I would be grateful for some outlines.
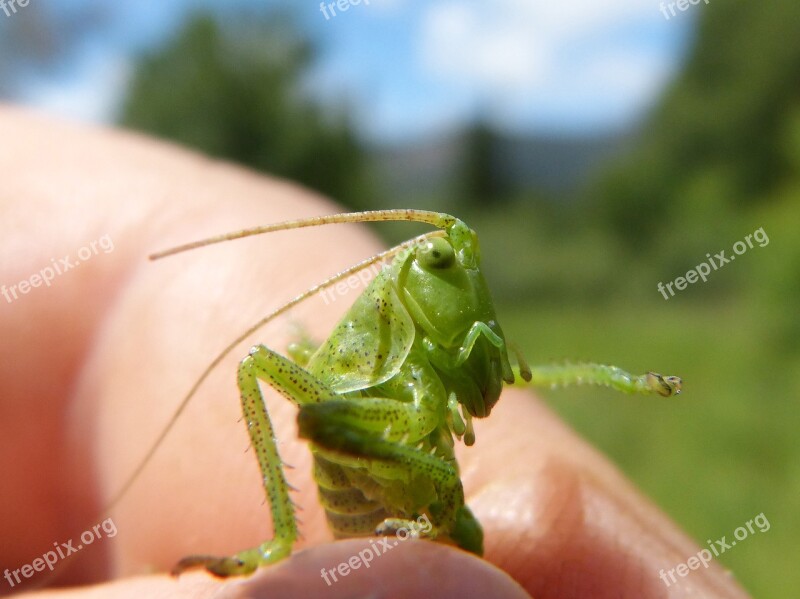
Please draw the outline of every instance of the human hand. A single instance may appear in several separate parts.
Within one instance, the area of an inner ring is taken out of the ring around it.
[[[182,556],[194,553],[229,554],[267,539],[271,531],[254,455],[242,453],[249,442],[240,418],[234,368],[251,344],[262,342],[282,352],[292,333],[287,321],[277,321],[249,340],[214,371],[128,494],[109,514],[103,508],[132,471],[206,363],[240,331],[309,286],[381,248],[362,226],[331,226],[233,242],[152,263],[145,256],[171,245],[254,225],[333,212],[337,208],[302,189],[136,136],[68,125],[9,108],[0,110],[3,184],[1,188],[0,285],[17,285],[11,301],[0,295],[0,461],[4,468],[0,513],[0,569],[19,567],[110,517],[117,532],[94,541],[54,569],[63,582],[74,584],[114,579],[101,585],[42,591],[40,597],[264,597],[453,596],[602,598],[607,597],[747,597],[715,562],[668,586],[658,576],[696,553],[699,548],[602,457],[526,391],[507,390],[488,419],[476,422],[476,446],[457,449],[468,503],[485,530],[485,561],[451,547],[427,542],[405,542],[328,586],[320,572],[348,561],[375,539],[332,542],[311,476],[310,452],[296,437],[295,409],[279,397],[267,400],[294,487],[304,537],[291,558],[248,577],[222,581],[197,571],[175,579],[163,574]],[[323,338],[358,291],[326,304],[318,296],[297,307],[292,316],[316,338]],[[18,284],[69,254],[78,265],[23,293]],[[77,253],[107,236],[114,249],[96,251],[80,262]],[[27,582],[34,585],[50,580],[48,571],[35,573]]]

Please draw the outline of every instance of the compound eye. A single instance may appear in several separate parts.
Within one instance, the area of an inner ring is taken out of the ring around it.
[[[455,253],[451,244],[445,239],[438,237],[434,237],[424,242],[417,250],[417,258],[423,268],[430,269],[443,269],[448,268],[455,263]]]

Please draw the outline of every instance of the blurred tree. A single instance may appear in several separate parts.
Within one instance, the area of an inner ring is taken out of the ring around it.
[[[364,208],[371,196],[365,152],[351,126],[344,107],[316,106],[301,93],[302,77],[312,58],[312,48],[283,17],[273,15],[268,21],[262,18],[223,25],[210,16],[196,15],[168,46],[142,60],[138,66],[121,117],[122,124],[172,139],[216,157],[227,159],[305,184],[353,208]]]
[[[635,156],[607,176],[600,188],[597,209],[622,238],[642,247],[670,229],[668,212],[688,210],[687,204],[699,200],[690,190],[713,187],[723,199],[722,206],[736,212],[770,197],[769,193],[797,175],[796,162],[786,151],[785,131],[792,127],[800,100],[800,45],[795,31],[800,20],[800,4],[795,0],[767,0],[755,3],[744,0],[733,0],[703,8],[695,42],[686,66],[651,117],[643,132],[643,141]]]
[[[490,204],[494,204],[507,198],[509,187],[508,182],[498,167],[498,157],[500,137],[485,119],[479,118],[467,128],[463,135],[462,155],[455,173],[456,194],[462,198],[466,204],[470,204],[478,206]]]

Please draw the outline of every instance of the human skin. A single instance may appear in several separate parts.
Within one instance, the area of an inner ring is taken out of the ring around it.
[[[715,561],[667,587],[658,575],[695,555],[701,549],[595,450],[579,438],[528,391],[507,390],[487,420],[476,422],[477,445],[457,450],[468,503],[485,529],[485,560],[429,541],[405,542],[328,585],[321,576],[370,546],[374,539],[331,541],[311,476],[309,451],[296,437],[295,408],[272,394],[267,401],[295,493],[303,537],[292,557],[249,577],[223,581],[195,571],[176,579],[164,574],[179,558],[192,553],[227,554],[258,544],[272,534],[257,467],[240,416],[234,369],[250,345],[261,342],[283,352],[296,322],[321,339],[358,292],[354,290],[327,304],[317,296],[246,341],[213,372],[137,482],[113,509],[105,509],[203,368],[237,333],[309,286],[382,248],[363,226],[330,226],[237,241],[150,263],[147,254],[176,244],[253,225],[338,211],[335,205],[297,186],[205,158],[176,147],[133,134],[64,123],[16,108],[0,108],[0,285],[13,285],[107,234],[114,250],[97,254],[51,281],[9,301],[0,295],[0,463],[3,467],[0,506],[0,570],[17,568],[110,517],[118,533],[97,540],[57,566],[54,575],[40,571],[14,590],[69,583],[73,587],[38,589],[36,597],[365,597],[381,588],[381,596],[589,598],[747,597]],[[12,589],[0,578],[0,594]]]

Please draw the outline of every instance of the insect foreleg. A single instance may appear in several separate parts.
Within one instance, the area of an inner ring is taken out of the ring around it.
[[[310,374],[287,359],[262,345],[253,348],[250,353],[239,365],[238,380],[243,411],[252,445],[256,454],[264,481],[264,488],[270,505],[274,533],[272,539],[258,546],[241,552],[231,557],[191,556],[180,561],[172,573],[179,573],[189,568],[204,567],[214,574],[224,577],[251,573],[261,565],[275,562],[288,556],[298,535],[294,506],[289,495],[289,487],[283,471],[283,464],[276,446],[274,430],[258,383],[259,379],[266,382],[297,405],[334,399],[336,395]]]
[[[426,338],[424,342],[426,349],[435,363],[449,370],[455,370],[461,367],[468,359],[473,350],[476,343],[481,336],[485,337],[489,343],[501,351],[502,356],[507,356],[506,344],[503,338],[492,330],[488,324],[479,321],[473,323],[464,338],[457,354],[453,355],[440,348],[431,339]],[[503,379],[509,383],[513,383],[514,379],[513,371],[506,357],[502,361]]]
[[[676,395],[681,392],[682,381],[679,377],[671,376],[665,376],[652,372],[637,376],[629,373],[617,367],[590,363],[568,364],[537,366],[531,368],[531,385],[552,387],[584,384],[606,386],[627,393],[651,394],[655,393],[665,397]]]

